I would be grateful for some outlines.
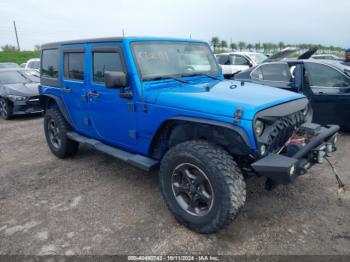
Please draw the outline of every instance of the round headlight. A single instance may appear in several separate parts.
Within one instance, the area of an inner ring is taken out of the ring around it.
[[[256,120],[254,124],[254,131],[257,136],[261,136],[264,130],[264,123],[260,120]]]

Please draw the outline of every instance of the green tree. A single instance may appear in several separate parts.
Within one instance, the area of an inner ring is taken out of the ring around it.
[[[241,51],[246,48],[246,43],[242,41],[240,41],[239,43],[238,41],[238,46],[240,50]]]
[[[3,46],[0,48],[4,51],[15,51],[18,49],[16,47],[12,45],[7,44]]]
[[[280,41],[278,44],[279,49],[282,50],[284,47],[285,49],[285,45],[284,42]]]
[[[254,47],[256,52],[258,52],[261,48],[261,46],[260,41],[259,43],[255,43]]]
[[[220,47],[223,48],[223,49],[228,47],[228,45],[226,41],[224,40],[223,39],[220,43]]]
[[[235,43],[231,43],[230,46],[230,48],[232,51],[237,50],[237,45]]]
[[[247,46],[247,47],[250,52],[253,47],[253,45],[249,43]]]
[[[219,37],[212,37],[211,40],[211,44],[213,47],[215,53],[216,48],[219,46],[220,42]]]

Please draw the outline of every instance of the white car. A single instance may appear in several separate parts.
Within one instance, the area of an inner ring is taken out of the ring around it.
[[[26,62],[25,69],[29,69],[34,70],[38,72],[39,72],[40,68],[40,59],[38,58],[32,58],[34,59],[30,59]]]
[[[261,53],[255,52],[230,52],[226,53],[222,53],[218,54],[215,55],[218,62],[222,69],[223,76],[230,77],[237,73],[259,64],[265,61],[268,57]]]

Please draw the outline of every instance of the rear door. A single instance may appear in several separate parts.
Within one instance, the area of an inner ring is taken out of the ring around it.
[[[119,96],[123,89],[116,88],[107,88],[104,83],[104,75],[105,71],[121,71],[127,74],[127,71],[122,50],[121,43],[110,43],[106,44],[93,44],[89,45],[89,58],[88,58],[90,77],[87,87],[87,92],[89,108],[89,115],[94,129],[98,139],[114,145],[131,149],[137,143],[136,118],[135,105],[133,99],[123,98]],[[130,86],[124,89],[130,91]]]
[[[305,81],[304,79],[305,88],[311,88],[311,93],[310,99],[314,112],[314,116],[313,121],[322,124],[338,124],[345,127],[345,126],[350,127],[348,119],[350,115],[350,78],[346,77],[343,73],[332,67],[315,62],[305,62]]]
[[[91,127],[91,122],[89,121],[86,94],[86,81],[87,83],[85,60],[86,60],[85,47],[84,45],[67,45],[62,47],[61,57],[62,61],[61,65],[63,74],[62,78],[62,89],[64,101],[68,110],[72,120],[74,123],[75,129],[81,133],[89,136],[93,134],[93,131]]]

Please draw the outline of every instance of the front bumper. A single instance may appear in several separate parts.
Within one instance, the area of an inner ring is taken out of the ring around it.
[[[255,162],[251,166],[257,174],[265,176],[277,184],[287,184],[293,181],[297,177],[306,173],[306,170],[316,163],[322,163],[323,158],[329,155],[336,150],[336,136],[340,126],[332,125],[325,127],[321,127],[320,131],[304,146],[291,157],[283,155],[271,153],[265,157]]]
[[[13,114],[15,115],[28,114],[39,113],[43,112],[43,108],[38,97],[29,97],[28,99],[21,101],[14,101],[13,104]]]

